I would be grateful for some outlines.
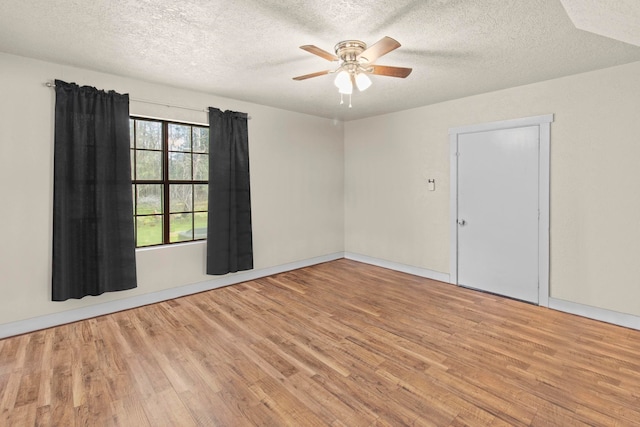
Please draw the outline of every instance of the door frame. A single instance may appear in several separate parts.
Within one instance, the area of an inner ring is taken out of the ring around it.
[[[549,261],[550,245],[549,236],[550,174],[550,125],[554,120],[554,114],[547,114],[522,118],[449,128],[450,156],[450,283],[458,286],[458,227],[457,223],[458,201],[458,141],[459,135],[464,134],[508,129],[533,126],[538,126],[539,130],[538,193],[539,218],[538,227],[538,275],[539,279],[538,288],[538,304],[545,307],[549,307]]]

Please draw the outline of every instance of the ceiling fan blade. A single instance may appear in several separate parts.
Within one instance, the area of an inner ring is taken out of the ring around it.
[[[357,59],[364,59],[370,63],[372,63],[380,57],[396,49],[402,45],[394,39],[389,37],[385,37],[380,40],[374,44],[358,55]]]
[[[371,74],[387,76],[405,78],[412,72],[412,68],[397,67],[389,66],[375,65],[370,66],[372,69]]]
[[[336,61],[339,59],[337,56],[326,51],[313,45],[303,45],[305,46],[300,46],[300,48],[308,52],[321,57],[329,61]]]
[[[332,71],[328,70],[324,70],[324,71],[317,72],[304,75],[295,77],[293,79],[298,81],[307,79],[323,75],[329,74]]]

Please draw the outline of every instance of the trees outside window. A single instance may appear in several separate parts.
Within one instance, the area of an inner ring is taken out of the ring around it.
[[[137,247],[158,245],[205,239],[207,232],[209,145],[209,127],[135,117],[131,117],[130,123],[132,186],[134,205],[134,218]]]

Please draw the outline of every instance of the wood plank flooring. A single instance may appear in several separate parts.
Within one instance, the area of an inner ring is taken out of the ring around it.
[[[640,426],[640,332],[347,260],[339,260],[233,286],[16,337],[0,340],[0,426],[407,426]]]

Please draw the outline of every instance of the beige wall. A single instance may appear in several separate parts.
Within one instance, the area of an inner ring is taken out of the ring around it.
[[[139,250],[137,254],[139,286],[134,290],[63,302],[50,302],[52,186],[54,91],[42,85],[55,78],[130,94],[132,98],[144,99],[200,108],[211,106],[250,113],[249,129],[255,268],[265,268],[343,251],[343,124],[326,119],[159,85],[4,54],[0,54],[0,194],[2,202],[0,209],[0,288],[0,324],[36,317],[208,280],[213,277],[204,275],[205,243],[195,243]],[[206,113],[134,102],[130,104],[132,114],[207,124]]]
[[[208,280],[204,272],[204,243],[195,243],[138,251],[139,287],[135,290],[64,302],[50,302],[51,229],[54,92],[42,84],[54,78],[130,93],[132,97],[195,107],[211,106],[248,112],[253,118],[249,123],[255,258],[256,268],[269,267],[337,252],[346,251],[445,273],[449,272],[449,184],[448,131],[450,127],[550,113],[555,114],[551,144],[551,297],[640,316],[640,191],[636,191],[640,175],[640,62],[343,124],[321,118],[105,74],[0,54],[0,194],[2,202],[0,209],[0,324],[36,317]],[[131,113],[161,118],[207,123],[205,113],[131,102]],[[436,179],[436,192],[427,192],[426,179]]]
[[[640,62],[452,101],[373,118],[347,122],[345,128],[345,250],[352,252],[445,273],[449,273],[449,186],[448,129],[452,127],[552,113],[556,115],[551,127],[551,237],[550,283],[551,297],[640,316],[640,122]],[[428,178],[436,178],[437,192],[428,192],[425,186]]]

